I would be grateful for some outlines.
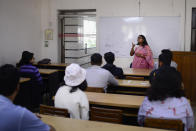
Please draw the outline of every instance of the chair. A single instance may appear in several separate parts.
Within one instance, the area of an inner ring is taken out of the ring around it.
[[[104,88],[92,87],[86,87],[88,88],[84,91],[91,92],[104,93]]]
[[[146,79],[143,77],[138,77],[130,76],[126,76],[125,79],[130,80],[140,80],[144,81]]]
[[[146,118],[144,124],[145,127],[155,128],[166,129],[180,131],[184,131],[184,126],[182,121],[181,120],[167,119],[160,119],[150,118]]]
[[[122,110],[116,109],[110,109],[99,107],[91,107],[90,116],[91,120],[96,121],[108,122],[113,123],[118,123],[118,124],[122,123]]]
[[[14,101],[14,104],[19,105],[25,107],[31,111],[32,112],[39,112],[39,108],[40,104],[42,101],[42,94],[41,96],[42,90],[43,88],[41,86],[37,85],[33,82],[30,79],[30,81],[23,83],[20,85],[20,89]]]
[[[69,117],[69,114],[67,109],[57,108],[51,106],[41,105],[40,106],[40,114],[50,115],[54,115],[66,117]]]

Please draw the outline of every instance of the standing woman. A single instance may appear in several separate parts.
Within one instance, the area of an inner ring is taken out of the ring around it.
[[[139,35],[138,38],[138,44],[136,45],[140,45],[134,49],[135,45],[136,44],[132,43],[132,48],[130,54],[130,56],[133,56],[134,54],[134,58],[132,64],[132,68],[147,69],[153,69],[154,65],[153,56],[153,54],[146,40],[145,36],[141,35]]]

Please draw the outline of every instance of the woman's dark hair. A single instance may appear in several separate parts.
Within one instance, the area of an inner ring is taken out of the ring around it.
[[[148,91],[147,95],[149,100],[152,101],[158,101],[158,100],[162,101],[170,97],[174,97],[179,98],[183,96],[185,96],[184,93],[184,91],[182,89],[182,79],[180,74],[175,68],[166,66],[159,69],[154,77],[153,81],[151,82],[151,86]]]
[[[0,67],[0,85],[1,83],[0,90],[0,94],[5,96],[9,96],[13,94],[16,89],[19,82],[19,80],[20,76],[18,71],[13,65],[7,64]]]
[[[82,91],[86,90],[87,86],[87,81],[85,79],[81,84],[77,86],[73,86],[71,90],[70,89],[70,93],[72,93],[76,91],[77,89],[81,89]]]
[[[19,67],[23,65],[30,64],[30,60],[32,60],[34,55],[34,54],[28,51],[23,51],[21,60],[20,61],[17,65],[17,67]]]
[[[107,63],[112,64],[113,64],[114,60],[115,60],[115,56],[114,53],[110,52],[108,52],[104,54],[104,58]]]
[[[138,38],[141,37],[143,40],[142,46],[145,47],[143,46],[148,45],[148,43],[144,35],[139,35]],[[140,43],[136,44],[139,45],[139,44]]]

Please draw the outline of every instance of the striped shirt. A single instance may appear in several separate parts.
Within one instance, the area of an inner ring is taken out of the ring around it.
[[[38,69],[34,66],[30,64],[26,65],[24,65],[20,67],[20,73],[21,77],[31,78],[32,83],[40,85],[44,84],[43,83],[42,78],[40,74]]]

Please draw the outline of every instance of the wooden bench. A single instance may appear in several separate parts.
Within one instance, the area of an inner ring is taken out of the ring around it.
[[[146,117],[144,124],[145,127],[148,127],[162,129],[166,129],[178,131],[184,131],[184,126],[182,121],[181,120],[165,119],[148,118],[147,118]]]
[[[68,110],[67,109],[57,108],[50,106],[44,105],[40,105],[40,114],[51,115],[55,115],[59,116],[68,117],[69,115]]]

